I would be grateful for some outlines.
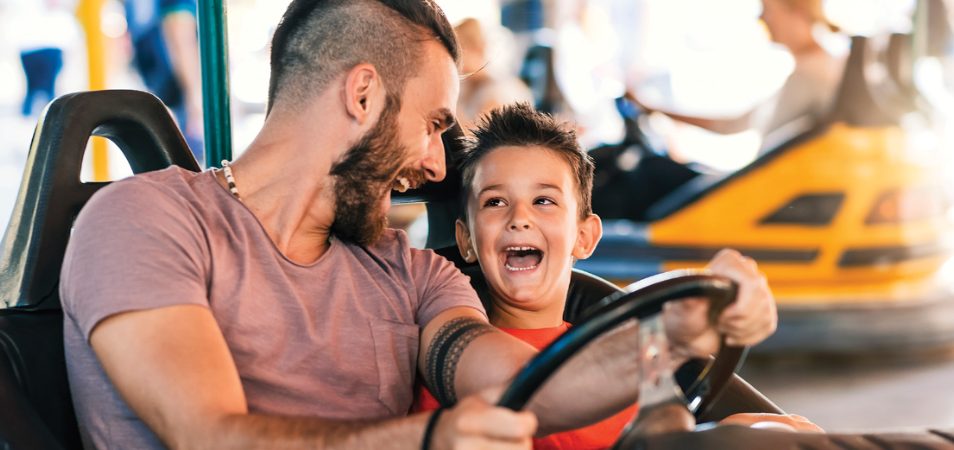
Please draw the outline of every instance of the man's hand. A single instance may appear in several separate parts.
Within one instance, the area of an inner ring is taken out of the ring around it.
[[[663,317],[669,339],[677,358],[714,354],[718,350],[719,334],[725,334],[727,345],[752,345],[760,342],[773,333],[777,325],[777,314],[775,302],[765,278],[760,273],[754,260],[730,249],[721,250],[713,259],[707,268],[715,274],[725,276],[737,282],[739,286],[738,299],[721,313],[714,329],[708,322],[709,302],[703,299],[693,298],[667,303],[664,308]]]
[[[479,395],[465,397],[453,408],[446,411],[438,420],[430,448],[435,450],[490,449],[530,449],[532,445],[532,438],[537,428],[537,419],[530,411],[515,412],[508,409],[494,406],[491,401],[499,397],[499,390],[483,392]]]
[[[708,267],[713,273],[731,278],[739,284],[738,298],[719,316],[716,328],[720,333],[726,334],[726,344],[737,346],[757,344],[772,334],[776,329],[778,320],[775,300],[765,278],[759,271],[756,263],[752,258],[746,257],[734,250],[724,249],[713,258]]]

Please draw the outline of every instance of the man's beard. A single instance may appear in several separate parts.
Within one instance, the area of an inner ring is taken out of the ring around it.
[[[342,158],[332,166],[330,174],[335,177],[335,218],[330,231],[338,238],[364,245],[368,245],[376,241],[388,224],[386,212],[380,205],[383,198],[392,187],[393,181],[407,154],[407,149],[398,143],[397,116],[400,109],[399,100],[388,97],[383,111],[375,126],[370,130],[344,154]],[[410,170],[405,170],[399,175],[406,177],[415,185],[415,180],[421,176]]]

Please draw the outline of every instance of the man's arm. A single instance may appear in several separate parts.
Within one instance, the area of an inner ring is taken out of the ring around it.
[[[636,95],[631,91],[627,91],[625,95],[627,98],[637,104],[643,112],[648,114],[656,112],[660,113],[676,121],[699,127],[718,134],[731,134],[738,133],[753,128],[752,122],[758,107],[755,107],[736,116],[723,118],[708,118],[695,116],[691,116],[648,106],[640,101]]]
[[[521,340],[495,329],[478,311],[468,308],[453,308],[440,314],[425,327],[422,336],[422,350],[419,364],[431,391],[442,404],[452,404],[455,400],[492,387],[505,387],[528,361],[537,354],[536,350]],[[634,403],[638,392],[638,386],[636,358],[622,355],[633,356],[637,326],[627,326],[601,338],[570,360],[547,383],[527,407],[537,416],[540,425],[538,436],[578,428],[601,420]]]
[[[442,404],[450,404],[455,399],[495,386],[506,386],[516,374],[537,352],[530,346],[507,334],[494,329],[478,311],[468,308],[454,308],[443,312],[428,323],[423,332],[419,365],[431,390]],[[549,380],[530,403],[529,408],[539,419],[539,435],[585,426],[609,416],[636,401],[638,394],[638,370],[636,354],[637,326],[625,325],[594,342],[574,357]],[[730,345],[749,345],[759,342],[774,331],[777,319],[773,296],[754,262],[735,251],[727,250],[719,253],[709,266],[713,272],[734,278],[740,285],[739,296],[736,302],[722,313],[716,328],[727,335]],[[690,350],[676,349],[677,353],[697,355],[715,352],[718,342],[702,335],[712,331],[707,322],[707,303],[680,309],[680,314],[693,316],[683,322],[679,343]]]
[[[429,416],[425,414],[383,421],[349,422],[304,418],[279,417],[249,414],[239,375],[225,341],[210,311],[202,306],[184,305],[116,314],[101,321],[91,332],[90,342],[107,374],[125,400],[141,419],[171,448],[414,448],[420,446],[425,424]],[[530,414],[515,414],[491,406],[477,396],[464,401],[441,417],[441,442],[471,443],[481,448],[496,444],[500,448],[526,448],[536,423]],[[434,444],[433,449],[447,448]]]

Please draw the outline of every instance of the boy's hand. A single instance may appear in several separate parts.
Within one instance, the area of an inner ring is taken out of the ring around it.
[[[693,298],[667,303],[664,307],[663,314],[667,335],[674,352],[674,361],[678,362],[687,357],[710,355],[718,352],[719,334],[725,334],[727,345],[753,345],[759,343],[774,332],[777,325],[777,315],[775,302],[764,277],[759,273],[756,262],[732,249],[724,249],[713,258],[708,267],[713,273],[731,278],[739,284],[737,300],[722,312],[714,329],[708,323],[709,302],[704,299]]]
[[[533,413],[526,411],[516,412],[509,409],[495,406],[491,402],[496,400],[502,392],[498,388],[467,397],[458,402],[456,406],[444,412],[438,419],[430,449],[439,450],[487,449],[515,450],[532,448],[532,438],[537,428],[537,421]]]
[[[789,414],[747,413],[738,413],[730,416],[719,422],[723,425],[739,425],[766,429],[824,433],[826,431],[803,416],[793,414]]]

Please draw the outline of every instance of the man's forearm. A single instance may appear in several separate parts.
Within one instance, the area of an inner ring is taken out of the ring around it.
[[[531,401],[529,407],[537,416],[539,421],[538,436],[585,426],[609,417],[636,402],[639,388],[637,351],[638,327],[633,321],[597,339],[568,361],[545,383]]]
[[[637,327],[634,323],[600,337],[573,358],[546,383],[532,400],[529,409],[536,414],[539,422],[537,435],[544,435],[559,431],[578,428],[598,421],[619,411],[635,402],[639,385],[636,353]],[[536,353],[528,344],[496,329],[479,318],[469,317],[445,322],[431,333],[425,333],[425,342],[431,343],[426,355],[438,355],[432,358],[421,358],[421,366],[429,387],[444,405],[452,404],[453,397],[442,398],[441,392],[453,389],[458,399],[491,388],[506,387]],[[459,344],[466,344],[466,351],[452,351]],[[452,389],[445,384],[448,379],[456,380]],[[447,376],[434,376],[445,372]]]
[[[194,432],[175,437],[168,445],[177,449],[206,448],[255,449],[263,448],[310,449],[419,448],[429,414],[418,414],[412,416],[375,421],[337,421],[307,418],[282,417],[258,415],[232,415],[223,417],[210,426],[197,427]]]

